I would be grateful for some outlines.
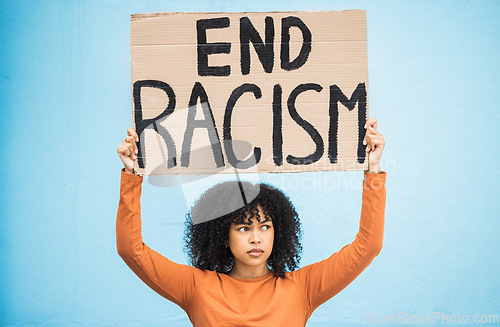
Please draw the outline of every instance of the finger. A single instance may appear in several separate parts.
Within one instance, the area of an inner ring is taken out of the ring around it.
[[[366,136],[367,140],[367,144],[373,151],[375,148],[382,147],[386,144],[385,143],[384,138],[380,135],[375,135],[371,134],[373,135],[368,135]]]
[[[377,120],[375,119],[371,119],[367,120],[365,124],[365,128],[370,127],[375,128],[373,129],[377,129]]]
[[[374,145],[373,138],[376,136],[372,135],[367,135],[366,138],[366,143],[367,143],[366,145],[368,150],[367,152],[371,151],[369,150],[374,150]]]
[[[380,132],[371,127],[367,127],[367,132],[366,130],[364,141],[363,139],[363,144],[366,145],[367,145],[369,141],[368,138],[370,136],[379,135],[381,136]]]
[[[377,129],[377,119],[371,119],[367,120],[367,121],[365,125],[369,127],[371,127]]]
[[[138,153],[137,144],[135,143],[139,142],[139,140],[137,134],[133,128],[129,128],[127,131],[127,132],[129,136],[132,140],[130,143],[133,143],[134,147],[134,153],[136,154]]]
[[[373,136],[373,135],[366,133],[364,138],[363,141],[363,145],[367,145],[370,141],[370,137]]]
[[[130,156],[130,152],[127,146],[126,147],[126,143],[122,143],[118,148],[117,151],[120,156],[122,156],[126,157]]]
[[[385,142],[383,138],[379,136],[373,136],[370,140],[369,145],[371,148],[373,150],[381,148],[384,148],[385,144]]]
[[[139,140],[138,136],[136,132],[133,128],[128,128],[127,130],[127,134],[128,136],[132,136],[134,138],[135,142],[139,142]]]
[[[367,145],[368,142],[367,137],[368,135],[373,134],[373,128],[369,126],[365,125],[366,133],[365,131],[365,136],[363,142],[364,145]]]
[[[372,127],[368,127],[367,129],[367,133],[369,134],[373,134],[380,135],[382,134],[374,128]]]
[[[137,154],[138,154],[137,142],[133,142],[134,153]]]
[[[382,138],[382,136],[378,134],[367,134],[366,136],[369,141],[372,140],[380,138]]]
[[[133,136],[129,136],[124,140],[128,143],[132,144],[133,148],[133,153],[137,154],[138,152],[137,148],[137,144],[134,137]]]
[[[133,160],[135,160],[135,156],[134,147],[131,143],[127,143],[126,146],[127,149],[129,153],[129,157]]]
[[[369,135],[368,133],[365,137],[365,142],[364,140],[366,147],[366,152],[369,152],[374,149],[373,144],[373,139],[374,135]]]

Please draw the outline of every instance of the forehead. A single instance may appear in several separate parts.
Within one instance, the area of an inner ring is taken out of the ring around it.
[[[233,221],[232,220],[231,225],[237,226],[240,225],[252,225],[255,220],[258,223],[256,224],[272,223],[272,219],[267,217],[261,220],[260,222],[255,219],[253,218],[255,217],[249,217],[251,218],[247,218],[243,221]]]
[[[239,220],[235,220],[231,222],[231,224],[238,225],[249,225],[253,223],[254,221],[260,224],[271,222],[272,222],[272,219],[270,215],[266,215],[261,205],[257,205],[257,206],[259,218],[257,219],[255,213],[249,211],[247,212],[247,216],[243,221]]]

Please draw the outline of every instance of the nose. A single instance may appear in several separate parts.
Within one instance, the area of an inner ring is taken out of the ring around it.
[[[253,229],[250,236],[250,240],[249,240],[251,244],[257,244],[261,243],[261,237],[260,233],[258,229]]]

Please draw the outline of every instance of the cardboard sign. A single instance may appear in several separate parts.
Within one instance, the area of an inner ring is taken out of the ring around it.
[[[364,125],[368,116],[366,12],[359,10],[330,12],[213,13],[169,13],[133,15],[131,19],[131,45],[133,108],[134,126],[140,138],[136,169],[141,175],[208,174],[239,171],[282,172],[338,170],[367,170],[366,152],[362,143],[365,133]]]

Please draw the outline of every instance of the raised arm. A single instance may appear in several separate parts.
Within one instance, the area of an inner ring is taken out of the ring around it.
[[[137,152],[136,144],[138,137],[134,130],[130,128],[127,137],[118,148],[118,153],[125,167],[121,174],[120,200],[117,215],[116,226],[117,248],[119,254],[132,271],[146,284],[159,294],[185,309],[188,299],[194,288],[194,275],[201,272],[196,268],[175,263],[149,248],[142,240],[141,225],[141,209],[140,204],[142,177],[135,174],[133,167]]]
[[[385,144],[383,137],[376,129],[376,120],[368,120],[366,127],[367,131],[365,141],[368,153],[370,153],[369,168],[364,174],[361,216],[359,230],[354,241],[323,261],[310,265],[291,273],[290,276],[304,292],[309,303],[309,316],[320,305],[328,300],[347,286],[369,265],[382,249],[386,195],[385,186],[386,173],[380,171],[379,161]]]

